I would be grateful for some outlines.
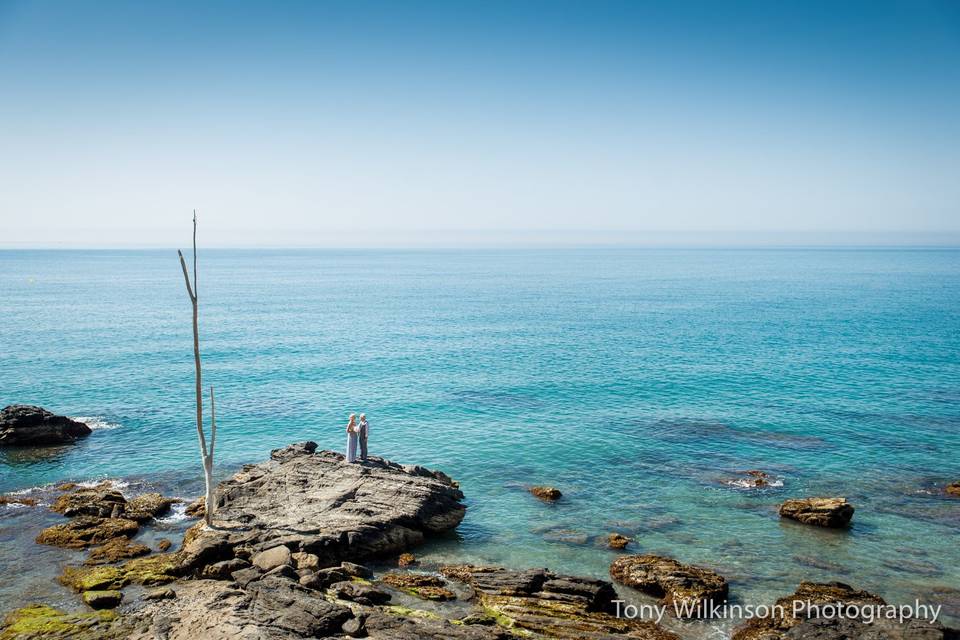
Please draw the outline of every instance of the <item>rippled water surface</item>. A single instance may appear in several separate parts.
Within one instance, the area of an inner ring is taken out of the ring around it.
[[[941,601],[960,622],[960,500],[941,495],[944,483],[960,479],[960,252],[950,250],[665,250],[201,252],[200,287],[206,382],[217,386],[220,469],[266,458],[270,449],[305,438],[339,449],[348,412],[368,413],[374,453],[440,468],[461,481],[470,509],[457,537],[434,542],[421,553],[433,560],[478,560],[604,576],[612,555],[594,539],[616,530],[636,537],[635,548],[712,566],[730,578],[735,599],[759,604],[793,591],[800,579],[841,579],[896,601]],[[64,479],[129,478],[181,494],[198,494],[189,304],[174,251],[112,252],[1,251],[0,404],[27,402],[90,420],[100,427],[86,440],[70,447],[0,452],[0,491],[20,490]],[[57,591],[50,579],[30,572],[65,555],[32,544],[36,530],[52,517],[22,508],[0,507],[0,571],[22,573],[30,588],[0,586],[2,608]],[[858,507],[850,531],[826,531],[779,521],[774,508],[785,498],[814,494],[845,495]],[[720,480],[754,467],[772,473],[783,486],[757,490],[726,486]],[[556,505],[542,504],[524,490],[532,483],[552,483],[565,493]]]

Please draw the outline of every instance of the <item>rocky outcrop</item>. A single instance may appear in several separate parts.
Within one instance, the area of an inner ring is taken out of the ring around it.
[[[139,530],[139,525],[134,521],[121,518],[102,518],[94,516],[81,516],[64,523],[52,526],[42,531],[36,538],[36,543],[78,549],[105,543],[115,538],[124,537],[131,537]]]
[[[415,566],[417,563],[417,559],[413,554],[409,553],[403,553],[398,557],[398,561],[397,563],[399,567],[404,567]]]
[[[104,544],[91,550],[85,563],[89,565],[114,563],[119,561],[147,555],[151,552],[150,548],[145,545],[131,541],[125,537],[112,538]]]
[[[51,510],[68,517],[85,516],[94,516],[102,518],[108,518],[115,514],[119,516],[123,511],[127,502],[124,496],[118,491],[114,490],[108,481],[92,487],[82,487],[60,495],[51,506]]]
[[[550,502],[557,500],[563,496],[560,490],[554,487],[548,486],[535,486],[528,489],[532,494],[541,500]]]
[[[810,498],[786,500],[779,508],[779,516],[798,521],[805,524],[831,528],[840,528],[848,526],[854,513],[854,507],[842,497],[814,497]]]
[[[612,585],[606,581],[555,574],[546,569],[514,571],[497,567],[466,565],[440,566],[440,572],[448,578],[464,582],[473,588],[481,605],[500,624],[517,631],[553,638],[571,639],[578,638],[615,638],[627,636],[652,640],[677,640],[676,636],[652,622],[616,617],[614,600],[618,597]]]
[[[945,492],[946,494],[960,497],[960,481],[959,481],[948,484],[945,488]]]
[[[146,493],[135,497],[128,501],[125,506],[123,512],[123,517],[134,520],[141,523],[148,521],[153,518],[166,514],[170,509],[171,505],[178,502],[178,500],[165,497],[158,493]]]
[[[56,415],[40,407],[28,405],[9,405],[0,412],[0,446],[28,446],[64,444],[90,434],[92,430],[85,424],[63,416]]]
[[[289,565],[293,552],[315,555],[317,566],[333,566],[344,560],[399,553],[422,542],[426,536],[455,528],[464,516],[463,496],[446,475],[417,466],[402,466],[374,456],[362,464],[345,464],[342,454],[317,450],[314,443],[306,442],[273,451],[270,461],[246,467],[218,487],[214,530],[198,523],[186,536],[184,546],[185,570],[195,572],[207,564],[236,557],[252,559],[255,564],[266,557],[262,553],[285,554],[279,561]]]
[[[869,621],[850,615],[854,610],[846,610],[844,617],[816,618],[806,617],[803,613],[809,609],[809,605],[830,605],[838,603],[858,606],[887,604],[880,597],[839,582],[825,583],[802,582],[794,594],[778,599],[770,617],[752,619],[735,630],[731,640],[846,640],[854,638],[868,638],[872,640],[946,640],[957,637],[956,633],[944,629],[940,624],[918,619],[902,622],[880,618]],[[804,604],[795,608],[794,601]],[[794,616],[794,610],[800,612],[800,616]]]
[[[664,604],[672,605],[668,610],[689,617],[703,617],[711,603],[719,604],[727,600],[729,588],[727,581],[720,575],[706,568],[683,564],[671,558],[649,554],[624,556],[614,560],[610,567],[610,574],[617,582],[662,599]]]
[[[54,502],[50,509],[68,517],[74,517],[84,515],[106,518],[113,517],[121,517],[141,523],[146,522],[155,517],[166,513],[177,500],[163,497],[160,493],[149,493],[140,495],[128,500],[118,491],[113,489],[109,481],[92,487],[80,487],[62,494]]]

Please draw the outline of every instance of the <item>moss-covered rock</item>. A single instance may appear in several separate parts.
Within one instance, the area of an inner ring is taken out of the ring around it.
[[[107,590],[117,590],[127,585],[129,581],[121,567],[115,566],[97,566],[91,567],[87,566],[81,567],[67,566],[59,578],[61,583],[79,592]]]
[[[59,579],[61,583],[79,592],[94,590],[118,590],[131,583],[147,586],[163,585],[173,581],[180,575],[180,561],[179,554],[159,554],[152,556],[133,559],[121,565],[85,566],[67,566]]]
[[[65,523],[53,526],[43,530],[36,538],[36,543],[69,548],[81,548],[104,543],[114,538],[123,537],[131,537],[138,531],[139,525],[134,521],[121,518],[103,518],[92,516],[82,516]]]
[[[91,551],[85,564],[90,565],[114,563],[119,561],[143,556],[149,554],[151,551],[149,547],[145,545],[131,541],[126,537],[112,539],[103,545],[95,548]]]
[[[32,605],[17,610],[7,615],[0,630],[0,640],[43,640],[52,639],[89,640],[105,640],[124,637],[122,631],[114,628],[113,623],[116,619],[116,614],[111,611],[100,611],[85,613],[69,613],[44,605]]]

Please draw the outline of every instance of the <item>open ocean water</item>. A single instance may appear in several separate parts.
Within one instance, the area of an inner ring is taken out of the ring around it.
[[[614,554],[595,540],[617,530],[635,537],[631,550],[660,553],[715,568],[730,579],[734,602],[761,604],[792,592],[801,579],[841,580],[899,602],[943,603],[948,622],[960,624],[960,499],[942,495],[943,484],[960,479],[960,250],[864,249],[560,249],[458,251],[200,251],[200,286],[205,383],[216,385],[219,430],[217,464],[222,475],[285,444],[310,438],[326,448],[343,449],[346,415],[366,411],[371,425],[371,453],[442,469],[461,482],[469,509],[457,535],[430,543],[416,553],[429,561],[478,561],[604,576]],[[63,480],[113,478],[190,497],[200,494],[201,481],[194,427],[190,310],[175,251],[0,251],[0,405],[31,402],[102,427],[72,447],[0,451],[0,492],[23,490]],[[69,552],[33,544],[38,528],[59,518],[40,509],[0,506],[0,574],[19,577],[0,584],[0,610],[39,600],[78,605],[50,576]],[[778,520],[775,508],[783,499],[810,495],[846,495],[858,508],[850,531],[829,531]],[[746,468],[767,470],[783,485],[757,491],[720,482]],[[540,503],[524,487],[538,483],[556,485],[565,495],[556,505]],[[689,623],[692,636],[730,628],[721,623]],[[175,516],[147,536],[183,527]]]

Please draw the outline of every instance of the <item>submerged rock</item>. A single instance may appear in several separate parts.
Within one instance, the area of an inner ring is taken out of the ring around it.
[[[131,537],[138,531],[139,525],[134,521],[121,518],[103,518],[92,516],[80,516],[68,522],[52,526],[42,531],[36,538],[36,543],[69,548],[83,548],[94,545],[105,543],[112,539],[120,537]]]
[[[848,525],[854,513],[854,507],[842,497],[814,497],[810,498],[786,500],[779,508],[779,516],[799,521],[805,524],[831,528],[840,528]]]
[[[184,537],[185,569],[196,572],[207,564],[239,556],[253,559],[254,564],[264,564],[267,551],[285,556],[279,562],[291,564],[293,552],[317,556],[316,566],[333,566],[344,560],[399,553],[422,542],[427,535],[455,528],[464,516],[463,495],[444,474],[419,467],[405,467],[373,456],[363,464],[345,464],[342,455],[327,451],[316,451],[315,443],[302,443],[272,452],[270,461],[246,467],[218,487],[214,530],[199,523]]]
[[[19,446],[52,445],[67,443],[91,433],[91,429],[84,423],[62,416],[56,415],[40,407],[28,405],[10,405],[0,411],[0,446]]]
[[[710,603],[719,604],[727,600],[729,588],[727,581],[720,575],[706,568],[683,564],[674,559],[650,554],[640,555],[623,556],[614,560],[610,567],[610,574],[617,582],[662,599],[665,604],[675,605],[671,610],[679,613],[685,608],[688,617],[701,617]]]
[[[555,501],[562,497],[562,494],[560,490],[554,487],[548,486],[534,486],[529,489],[530,493],[531,493],[538,498],[545,501]]]

